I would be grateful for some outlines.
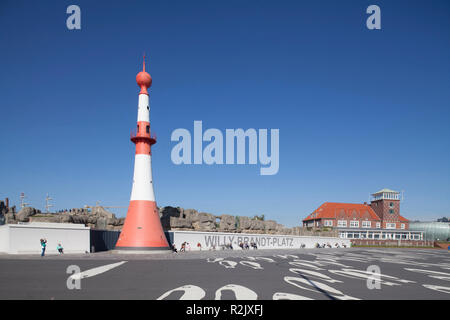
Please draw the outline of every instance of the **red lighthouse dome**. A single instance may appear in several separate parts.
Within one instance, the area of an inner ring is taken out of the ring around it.
[[[146,94],[148,95],[147,89],[151,86],[152,82],[152,78],[151,78],[150,74],[145,71],[145,57],[144,55],[143,70],[144,71],[139,72],[136,77],[136,80],[137,84],[141,89],[140,94]]]

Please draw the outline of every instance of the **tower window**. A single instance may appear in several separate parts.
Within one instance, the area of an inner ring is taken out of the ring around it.
[[[146,133],[149,133],[150,132],[150,128],[147,124],[146,129]]]
[[[394,203],[392,202],[391,201],[389,205],[392,209],[394,207]]]
[[[392,209],[390,209],[389,212],[390,214],[394,214],[394,210]]]
[[[137,131],[139,134],[139,125],[137,125]]]

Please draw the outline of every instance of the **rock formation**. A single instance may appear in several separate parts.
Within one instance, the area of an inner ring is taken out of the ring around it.
[[[41,213],[40,211],[34,208],[30,207],[23,207],[18,213],[15,218],[16,218],[17,221],[22,222],[29,222],[30,218],[31,217],[39,213]]]
[[[328,236],[336,236],[336,231],[328,232],[318,232],[300,227],[287,228],[273,220],[264,221],[256,217],[252,218],[241,216],[233,216],[228,214],[216,215],[191,209],[185,209],[178,207],[167,206],[159,208],[159,213],[162,225],[164,230],[179,230],[213,232],[222,232],[266,234],[305,235]],[[68,210],[61,212],[48,214],[42,213],[38,210],[30,207],[25,207],[15,214],[15,206],[6,210],[3,201],[0,201],[0,224],[3,222],[12,224],[20,222],[39,222],[72,223],[83,224],[93,229],[108,230],[121,230],[124,223],[125,218],[118,218],[112,213],[100,206],[94,207],[89,211],[83,208],[77,208]]]

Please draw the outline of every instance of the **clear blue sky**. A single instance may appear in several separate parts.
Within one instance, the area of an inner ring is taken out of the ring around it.
[[[450,1],[420,1],[228,1],[36,1],[2,0],[0,6],[0,198],[8,197],[18,205],[20,192],[25,192],[31,205],[43,210],[45,194],[49,192],[54,198],[55,209],[80,207],[100,201],[104,205],[128,206],[131,191],[134,151],[129,135],[136,125],[138,93],[135,77],[141,67],[143,51],[149,56],[148,69],[154,80],[150,96],[152,129],[159,138],[153,149],[153,169],[155,190],[158,206],[179,206],[219,214],[248,215],[263,214],[288,226],[299,225],[301,220],[325,201],[358,203],[367,201],[370,193],[385,187],[406,192],[400,211],[406,218],[430,220],[450,214]],[[204,128],[268,128],[280,128],[280,171],[274,176],[259,176],[259,165],[176,166],[170,161],[171,133],[177,128],[193,129],[193,120],[202,120]],[[381,6],[382,30],[369,31],[366,27],[366,9],[371,3]],[[66,28],[66,7],[72,4],[79,5],[82,13],[81,30],[72,32]],[[123,216],[127,210],[117,210]]]

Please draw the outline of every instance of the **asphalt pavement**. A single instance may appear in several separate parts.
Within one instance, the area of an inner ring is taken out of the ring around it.
[[[180,299],[199,300],[259,300],[288,299],[303,300],[410,299],[450,299],[450,253],[444,250],[426,249],[341,248],[337,249],[257,250],[231,250],[139,255],[133,254],[115,254],[108,252],[79,255],[64,255],[40,257],[38,253],[34,255],[0,255],[0,299],[161,299],[176,300]]]

